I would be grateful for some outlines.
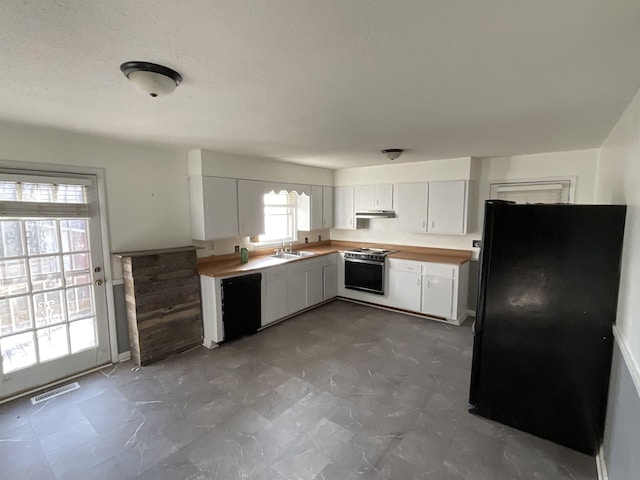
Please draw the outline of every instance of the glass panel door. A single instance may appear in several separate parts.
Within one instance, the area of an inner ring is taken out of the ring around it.
[[[0,351],[1,355],[0,398],[33,388],[110,361],[105,291],[102,272],[102,249],[100,243],[99,219],[97,215],[85,218],[72,216],[78,210],[64,205],[57,209],[50,209],[58,214],[71,215],[52,218],[26,216],[0,217]],[[20,202],[65,203],[76,204],[97,202],[95,183],[81,187],[82,196],[60,196],[48,191],[66,192],[70,189],[54,184],[38,183],[35,176],[33,182],[0,182],[0,200],[10,199],[13,211],[20,211]],[[25,206],[25,215],[33,212],[32,206]],[[91,206],[86,211],[99,211]]]

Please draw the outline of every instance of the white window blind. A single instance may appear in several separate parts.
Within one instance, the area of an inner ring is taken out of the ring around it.
[[[296,193],[292,192],[281,191],[264,194],[265,234],[259,236],[260,243],[272,243],[282,241],[294,241],[296,238]]]
[[[56,218],[77,217],[89,217],[89,206],[86,191],[87,181],[79,179],[58,179],[54,177],[30,177],[19,175],[9,175],[5,174],[0,176],[0,216],[7,217],[52,217]]]
[[[571,180],[561,181],[520,182],[506,183],[499,183],[491,184],[491,198],[501,200],[512,201],[518,203],[570,203],[570,198]]]

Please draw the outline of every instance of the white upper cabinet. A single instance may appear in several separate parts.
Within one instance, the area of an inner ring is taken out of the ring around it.
[[[465,180],[441,181],[414,183],[402,183],[396,185],[397,197],[396,213],[398,230],[409,232],[454,235],[463,235],[467,233],[467,222],[469,206],[469,190],[470,182]]]
[[[356,187],[356,211],[379,210],[393,210],[393,184],[381,184],[379,185],[360,185]]]
[[[197,240],[208,240],[233,237],[238,236],[238,226],[237,179],[232,179],[194,175],[189,178],[192,237]]]
[[[334,188],[334,228],[339,229],[356,229],[355,208],[355,188],[352,186],[340,186]]]
[[[314,185],[310,185],[310,196],[300,194],[297,198],[297,227],[299,231],[307,231],[333,227],[333,187]]]
[[[399,231],[419,233],[427,233],[427,208],[429,184],[425,182],[421,183],[401,183],[396,185],[397,201],[396,209],[397,227]]]
[[[322,228],[332,228],[334,225],[334,187],[328,186],[322,186]]]
[[[356,211],[375,210],[375,185],[358,185],[356,188]]]
[[[393,210],[393,184],[381,184],[379,185],[375,185],[375,201],[374,210]]]
[[[439,234],[446,234],[459,235],[466,234],[467,229],[468,197],[467,181],[461,180],[457,181],[441,181],[429,183],[428,218],[428,233]]]
[[[265,187],[264,182],[248,180],[238,180],[238,228],[240,236],[249,236],[265,234],[264,203],[264,193]]]
[[[323,229],[323,186],[313,185],[311,187],[311,196],[310,200],[311,204],[311,230]]]
[[[313,228],[311,224],[312,220],[312,209],[313,205],[312,200],[312,196],[304,194],[298,194],[296,197],[296,212],[297,220],[296,225],[298,231],[309,231]]]

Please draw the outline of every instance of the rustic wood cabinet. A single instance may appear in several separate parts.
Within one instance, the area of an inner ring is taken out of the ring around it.
[[[194,246],[170,249],[120,253],[118,255],[122,258],[131,354],[132,359],[138,364],[144,365],[201,344],[203,339],[203,330],[200,285],[200,278],[197,268],[196,252]]]

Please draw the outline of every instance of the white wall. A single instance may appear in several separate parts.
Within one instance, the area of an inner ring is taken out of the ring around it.
[[[415,182],[426,180],[437,180],[470,179],[472,158],[468,157],[461,158],[405,163],[399,163],[376,166],[335,170],[334,180],[335,186]],[[420,234],[397,231],[396,226],[397,220],[393,219],[368,219],[368,228],[353,230],[331,229],[331,239],[338,240],[370,242],[461,249],[471,249],[472,239],[480,235],[453,236]]]
[[[304,184],[308,184],[333,186],[333,170],[299,165],[266,158],[232,154],[203,150],[193,150],[188,153],[189,161],[189,175],[200,175],[234,178]]]
[[[595,149],[500,157],[491,157],[483,158],[481,164],[481,194],[485,199],[489,195],[489,183],[504,180],[511,180],[553,177],[576,177],[576,186],[575,203],[582,204],[594,203],[596,176],[599,150]]]
[[[640,366],[640,92],[629,106],[603,144],[600,154],[596,197],[599,202],[627,204],[627,209],[617,323],[617,329],[626,343],[637,367]]]
[[[334,180],[336,186],[393,183],[400,183],[417,182],[423,180],[437,180],[470,179],[472,157],[458,158],[405,163],[390,163],[386,165],[341,169],[335,171]]]
[[[640,91],[627,108],[603,144],[600,154],[597,180],[596,197],[598,202],[627,204],[627,211],[616,328],[616,339],[627,369],[635,384],[636,394],[640,397]],[[606,441],[604,448],[610,480],[637,478],[640,454],[640,432],[633,432],[633,437],[625,436],[623,430],[612,431],[616,425],[629,424],[630,418],[619,418],[623,411],[627,415],[634,415],[636,420],[640,417],[638,397],[631,413],[625,396],[613,376],[610,393],[610,403],[608,412]],[[624,449],[628,454],[621,454],[620,449]]]
[[[333,185],[333,170],[288,163],[272,159],[224,153],[197,149],[188,152],[188,169],[189,175],[200,175],[268,181],[309,185]],[[233,253],[235,246],[254,248],[248,237],[238,237],[211,241],[192,241],[199,248],[197,256],[202,257]],[[320,236],[323,240],[329,240],[329,229],[325,230],[313,230],[309,232],[299,232],[297,243],[304,243],[305,237],[311,242],[318,241]]]
[[[68,166],[70,171],[78,167],[104,169],[106,185],[106,196],[111,252],[191,245],[189,212],[186,151],[150,147],[93,136],[45,128],[4,123],[0,123],[0,160],[14,163],[21,168],[30,168],[36,165]],[[120,260],[115,257],[112,261],[114,279],[121,278]]]
[[[473,200],[470,214],[477,217],[470,222],[477,228],[465,236],[456,236],[417,234],[396,231],[396,219],[377,219],[369,221],[369,229],[347,230],[331,229],[331,238],[338,240],[360,241],[472,250],[472,240],[481,237],[483,212],[483,203],[489,196],[490,183],[498,181],[556,177],[576,177],[575,203],[593,203],[595,194],[595,182],[598,159],[598,149],[503,157],[472,158],[468,157],[451,159],[336,170],[335,175],[335,185],[346,185],[411,182],[437,180],[473,179],[476,183],[476,196]]]

